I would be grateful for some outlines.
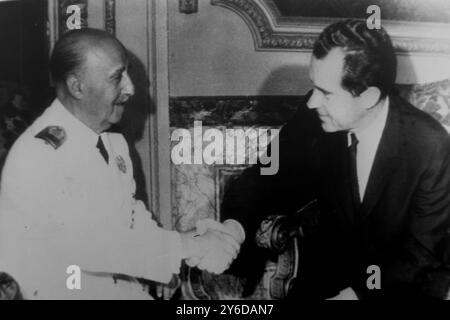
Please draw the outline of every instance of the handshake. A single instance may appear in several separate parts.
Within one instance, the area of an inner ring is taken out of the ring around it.
[[[191,267],[195,267],[216,274],[220,274],[227,270],[232,262],[237,256],[239,252],[241,244],[245,239],[244,231],[238,222],[233,220],[228,220],[222,223],[211,219],[205,219],[197,222],[197,228],[196,232],[181,233],[182,245],[186,264]]]

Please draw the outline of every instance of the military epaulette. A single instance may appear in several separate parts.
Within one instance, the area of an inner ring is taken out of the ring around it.
[[[37,134],[35,136],[36,138],[44,140],[47,144],[49,144],[55,149],[57,149],[65,142],[66,138],[66,133],[64,129],[62,127],[58,126],[48,126]]]

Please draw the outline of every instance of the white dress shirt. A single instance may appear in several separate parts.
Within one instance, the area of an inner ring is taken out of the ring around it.
[[[389,98],[387,97],[384,102],[381,110],[377,116],[370,125],[364,128],[358,128],[353,130],[348,133],[348,143],[351,144],[350,132],[353,132],[356,136],[359,142],[357,146],[357,171],[359,190],[361,202],[363,201],[368,181],[380,140],[386,123],[389,107]]]

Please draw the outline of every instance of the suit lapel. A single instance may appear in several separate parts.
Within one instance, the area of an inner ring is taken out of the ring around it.
[[[399,109],[392,105],[394,101],[391,98],[386,124],[381,137],[369,177],[364,198],[362,205],[361,212],[362,218],[369,216],[380,198],[385,184],[392,179],[392,175],[399,163],[399,159],[398,158],[401,139],[401,119]]]

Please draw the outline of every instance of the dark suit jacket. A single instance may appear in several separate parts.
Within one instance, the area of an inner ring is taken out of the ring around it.
[[[271,214],[290,214],[312,199],[317,197],[321,211],[318,232],[302,241],[300,250],[301,260],[299,277],[292,293],[295,297],[320,298],[329,297],[350,286],[363,298],[412,297],[445,297],[450,286],[450,142],[448,133],[432,117],[410,105],[399,97],[391,96],[387,121],[375,158],[360,211],[354,212],[351,199],[348,169],[347,138],[345,132],[333,133],[324,133],[315,112],[307,109],[305,97],[296,115],[283,128],[280,134],[280,167],[278,173],[272,176],[260,176],[259,164],[247,170],[227,189],[222,206],[225,217],[237,219],[245,228],[248,240],[232,270],[248,277],[257,274],[257,262],[266,257],[264,251],[256,248],[253,241],[256,230],[264,217]],[[378,265],[381,271],[381,290],[369,290],[365,284],[369,276],[366,269],[371,265]]]

